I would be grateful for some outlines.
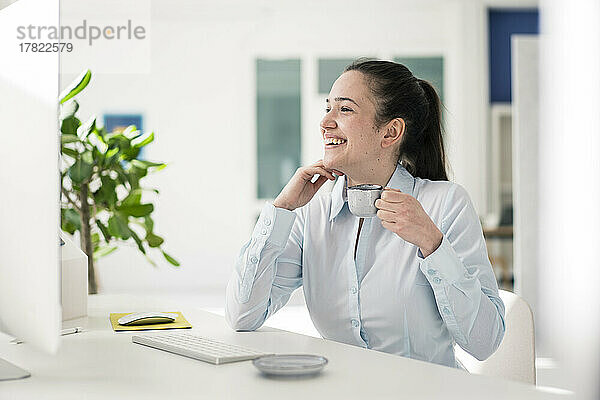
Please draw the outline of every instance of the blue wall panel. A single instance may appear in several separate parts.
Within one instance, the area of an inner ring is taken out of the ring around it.
[[[539,13],[537,9],[496,9],[492,8],[488,10],[489,34],[489,52],[490,102],[511,102],[511,43],[510,38],[512,34],[539,34]]]

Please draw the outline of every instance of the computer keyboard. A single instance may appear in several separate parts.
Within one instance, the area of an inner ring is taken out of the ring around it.
[[[235,345],[222,342],[188,333],[176,333],[167,333],[155,334],[133,335],[132,342],[184,356],[207,362],[214,364],[220,364],[254,359],[266,355],[271,355],[271,353],[265,353]]]

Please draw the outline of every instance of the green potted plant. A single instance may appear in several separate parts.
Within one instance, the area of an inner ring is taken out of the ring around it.
[[[79,106],[74,97],[86,87],[91,79],[91,70],[86,70],[60,95],[61,164],[60,168],[61,184],[61,229],[71,234],[79,231],[82,250],[88,255],[88,290],[90,294],[98,292],[94,266],[96,260],[115,251],[118,243],[133,242],[151,264],[156,265],[149,255],[149,250],[154,249],[162,253],[163,257],[173,266],[180,266],[179,262],[163,250],[164,239],[154,233],[154,223],[151,216],[155,205],[143,201],[144,193],[159,193],[157,189],[142,187],[141,180],[149,173],[163,169],[167,164],[139,159],[140,151],[154,140],[154,132],[144,133],[131,126],[122,131],[107,132],[104,128],[96,126],[96,118],[92,117],[83,124],[76,116]]]

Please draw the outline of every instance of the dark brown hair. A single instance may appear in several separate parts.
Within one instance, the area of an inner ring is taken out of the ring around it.
[[[448,180],[446,170],[446,160],[443,139],[441,120],[441,103],[435,90],[429,82],[416,78],[408,68],[401,64],[388,61],[371,60],[362,58],[355,61],[343,71],[358,71],[364,74],[376,103],[376,112],[375,121],[378,128],[395,118],[402,118],[406,125],[404,134],[399,148],[398,161],[402,161],[402,165],[413,175],[424,179],[437,180]]]

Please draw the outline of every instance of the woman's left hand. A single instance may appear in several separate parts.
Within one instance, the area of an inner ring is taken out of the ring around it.
[[[383,227],[395,233],[405,240],[419,247],[424,257],[428,256],[436,250],[442,242],[443,234],[427,214],[419,202],[412,196],[395,189],[385,188],[380,199],[376,200],[375,205],[378,209],[377,216],[381,219]]]

